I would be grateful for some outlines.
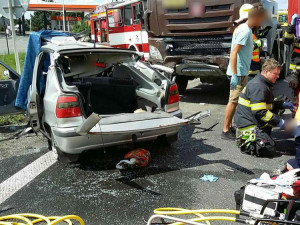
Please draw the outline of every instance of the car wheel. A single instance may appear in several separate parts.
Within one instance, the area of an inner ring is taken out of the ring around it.
[[[48,141],[48,142],[51,147],[50,151],[51,149],[55,155],[56,153],[58,161],[65,163],[72,163],[77,162],[79,158],[79,154],[69,154],[62,151],[56,145],[53,136],[52,131],[51,134],[51,140]]]
[[[188,83],[188,77],[186,76],[178,75],[175,77],[175,81],[178,87],[178,90],[180,94],[184,94],[186,91]]]

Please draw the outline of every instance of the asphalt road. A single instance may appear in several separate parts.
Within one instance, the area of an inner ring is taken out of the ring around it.
[[[192,125],[184,127],[180,130],[178,141],[169,148],[156,143],[147,143],[139,145],[151,151],[151,160],[149,165],[145,168],[121,172],[114,167],[129,149],[123,148],[113,148],[90,152],[81,156],[80,163],[71,165],[57,162],[0,205],[0,215],[27,212],[49,215],[75,214],[81,216],[85,221],[87,225],[141,225],[146,223],[155,208],[162,207],[180,207],[193,209],[206,208],[235,208],[233,194],[251,178],[259,177],[263,172],[272,173],[290,158],[294,148],[292,139],[288,139],[282,131],[274,130],[274,137],[278,144],[279,152],[286,155],[279,155],[272,159],[251,157],[240,153],[234,142],[221,140],[220,135],[223,122],[224,111],[228,96],[228,85],[224,83],[217,85],[201,84],[195,80],[189,84],[187,94],[181,97],[181,108],[185,117],[199,111],[208,109],[212,111],[211,117],[204,119],[202,125]],[[20,139],[0,142],[0,184],[26,166],[47,152],[47,141],[40,135],[31,134]],[[276,86],[276,93],[290,94],[286,84],[283,80]],[[205,182],[199,179],[206,174],[211,174],[220,178],[214,183]],[[2,139],[14,133],[9,126],[7,129],[2,129],[0,134]],[[216,123],[219,123],[210,130],[205,131]],[[6,211],[1,213],[1,209],[9,209]]]
[[[8,39],[8,48],[7,46],[6,37],[5,39],[5,35],[2,31],[0,34],[0,55],[9,53],[8,52],[9,50],[10,54],[13,54],[14,51],[13,46],[12,36],[9,36]],[[27,34],[24,38],[24,36],[17,35],[16,38],[16,47],[18,52],[26,52],[27,48],[27,45],[29,36]]]

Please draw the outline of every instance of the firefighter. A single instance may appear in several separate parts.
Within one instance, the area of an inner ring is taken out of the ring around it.
[[[258,74],[254,79],[249,82],[240,95],[237,108],[235,115],[235,120],[238,130],[237,134],[238,136],[238,145],[243,153],[260,156],[272,156],[276,153],[275,143],[270,136],[272,128],[279,125],[282,129],[284,126],[284,121],[274,112],[278,109],[292,109],[294,108],[292,103],[281,100],[274,100],[272,92],[272,87],[273,85],[279,77],[281,66],[275,59],[268,59],[263,65],[261,74]]]
[[[293,15],[291,24],[288,25],[283,35],[283,40],[284,44],[291,46],[292,44],[294,47],[293,52],[291,56],[291,62],[289,66],[289,73],[287,78],[289,82],[289,86],[294,90],[294,96],[295,102],[298,102],[298,96],[300,88],[299,87],[299,82],[300,76],[299,78],[300,66],[300,37],[298,33],[297,35],[296,29],[299,33],[298,29],[295,28],[297,18],[299,18],[298,14],[294,14],[296,15]]]
[[[262,45],[262,40],[258,39],[254,31],[253,34],[253,50],[252,59],[251,63],[248,77],[248,81],[252,80],[260,71],[261,64],[260,61],[260,48]]]
[[[285,129],[286,131],[294,134],[295,140],[295,149],[296,155],[295,153],[295,158],[293,159],[288,160],[287,165],[287,170],[299,169],[300,167],[300,110],[299,107],[296,113],[295,120],[292,121],[286,125]],[[298,98],[300,102],[300,92]],[[299,101],[298,104],[299,106]]]

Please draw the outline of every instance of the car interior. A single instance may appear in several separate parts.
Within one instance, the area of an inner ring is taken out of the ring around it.
[[[146,112],[153,112],[157,110],[161,104],[161,99],[156,96],[162,95],[161,80],[156,76],[154,81],[147,77],[137,65],[134,58],[128,55],[124,55],[108,54],[104,56],[97,54],[83,54],[77,55],[60,56],[57,61],[57,65],[63,74],[65,83],[69,86],[76,86],[81,96],[85,113],[88,116],[94,112],[101,115],[107,115],[125,113],[133,113],[139,109]]]

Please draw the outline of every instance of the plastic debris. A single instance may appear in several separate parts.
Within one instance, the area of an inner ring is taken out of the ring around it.
[[[213,175],[205,175],[199,179],[202,179],[200,180],[211,182],[216,182],[219,178]]]
[[[117,169],[123,169],[141,167],[145,167],[147,166],[150,159],[150,152],[144,149],[137,149],[129,152],[124,156],[125,160],[121,160],[116,166]]]

